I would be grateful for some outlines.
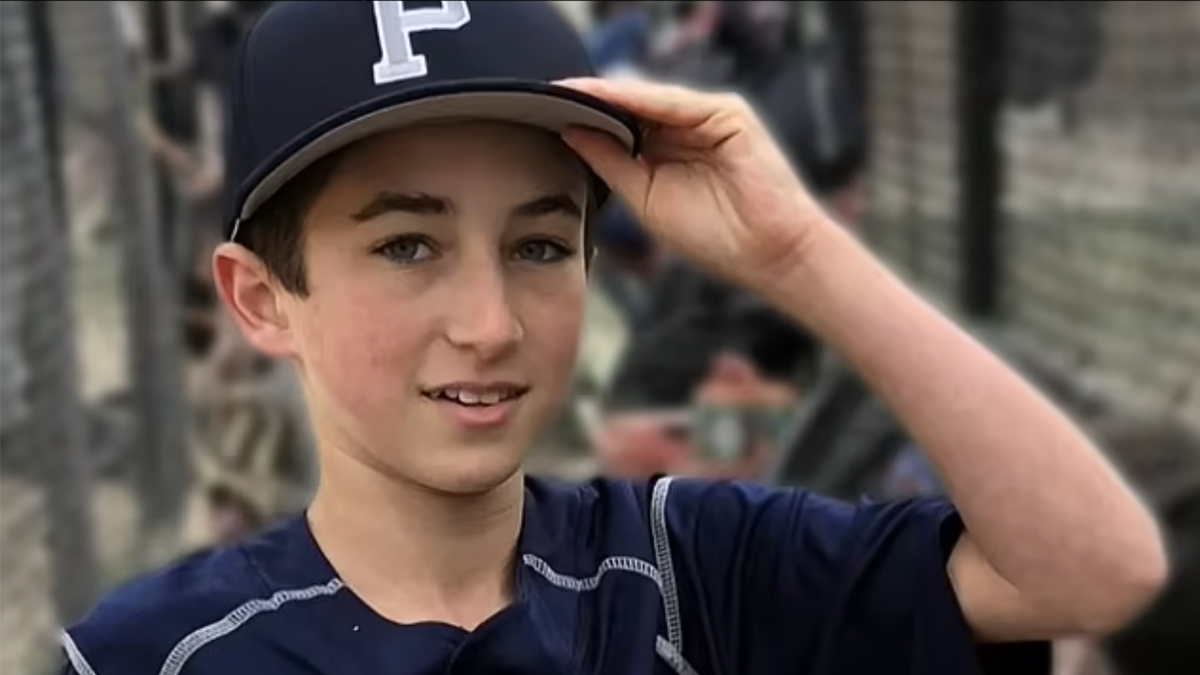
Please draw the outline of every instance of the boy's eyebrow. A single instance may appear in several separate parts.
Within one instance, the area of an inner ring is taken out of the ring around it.
[[[439,215],[449,212],[449,205],[446,199],[419,193],[412,194],[389,191],[383,191],[375,195],[361,208],[351,216],[356,222],[363,222],[368,221],[388,212],[400,212],[419,215]]]
[[[390,191],[383,191],[372,197],[367,203],[351,216],[356,222],[365,222],[389,212],[399,212],[417,215],[441,215],[451,211],[449,200],[443,198],[421,193],[405,193]],[[577,218],[582,217],[582,208],[576,199],[564,191],[538,198],[520,205],[514,209],[514,215],[522,217],[535,217],[558,213]]]
[[[582,209],[578,201],[565,192],[561,192],[539,198],[518,206],[514,212],[516,216],[533,217],[558,213],[578,218],[582,218]]]

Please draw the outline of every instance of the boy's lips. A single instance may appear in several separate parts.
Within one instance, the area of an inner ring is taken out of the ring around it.
[[[480,382],[460,381],[422,389],[422,395],[433,400],[457,404],[468,407],[482,407],[493,406],[519,399],[529,391],[529,386],[509,381]]]
[[[511,382],[457,382],[422,390],[422,395],[436,404],[438,408],[445,412],[456,426],[470,430],[477,430],[504,426],[513,416],[521,399],[531,388],[527,385],[522,385]]]

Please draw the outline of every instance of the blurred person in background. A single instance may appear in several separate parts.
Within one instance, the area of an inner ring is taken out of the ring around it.
[[[208,535],[206,545],[200,552],[205,552],[235,544],[260,531],[267,523],[261,508],[253,501],[253,494],[222,485],[215,485],[206,492]]]
[[[719,49],[715,41],[716,30],[721,18],[721,5],[717,1],[672,2],[672,10],[660,27],[651,47],[647,62],[647,68],[655,78],[702,88],[730,86],[733,71],[733,61],[730,55]]]
[[[586,42],[594,66],[600,74],[609,76],[636,75],[639,71],[650,45],[652,24],[650,16],[643,2],[620,0],[593,1],[590,5],[590,22]]]
[[[270,2],[239,0],[208,0],[205,4],[207,11],[195,27],[192,37],[194,68],[202,132],[192,187],[195,192],[206,198],[219,198],[224,184],[224,172],[225,111],[229,101],[237,54],[245,34],[261,14],[270,6]],[[220,241],[220,224],[223,214],[217,209],[208,225],[213,234],[211,240]]]
[[[890,462],[880,482],[879,499],[906,499],[925,496],[945,495],[944,485],[931,464],[917,446],[910,443],[900,448]]]
[[[626,205],[617,200],[611,200],[597,213],[593,235],[597,248],[591,271],[597,286],[605,291],[629,327],[636,331],[653,318],[652,312],[654,287],[661,274],[667,256],[643,228]]]
[[[763,412],[792,410],[800,401],[800,395],[792,383],[765,375],[752,360],[733,351],[722,351],[706,361],[709,365],[682,405],[644,405],[609,412],[595,450],[602,472],[609,476],[636,479],[662,474],[716,478],[758,480],[774,452],[772,429],[765,428],[750,416]],[[706,428],[699,410],[715,410],[726,412],[736,411],[747,415],[734,417],[736,439],[722,444],[739,447],[722,448],[721,457],[704,446],[718,440],[714,429]],[[658,374],[648,370],[648,378]]]
[[[686,261],[664,255],[622,204],[610,204],[598,219],[597,239],[601,249],[596,279],[625,310],[635,335],[621,363],[609,399],[621,401],[619,409],[610,409],[604,423],[619,429],[633,423],[639,433],[601,433],[606,440],[596,450],[605,469],[623,474],[672,470],[663,457],[685,457],[693,468],[711,460],[700,449],[710,441],[694,435],[683,441],[676,415],[663,416],[654,411],[704,405],[691,399],[720,351],[749,355],[742,347],[749,330],[729,330],[729,326],[754,326],[760,343],[773,345],[770,365],[756,359],[764,355],[761,347],[749,360],[763,377],[797,389],[797,371],[813,372],[821,347],[807,332],[778,318],[769,307],[759,306],[753,314],[763,320],[747,321],[744,308],[756,304],[753,295],[727,286]],[[678,3],[649,60],[646,70],[654,76],[695,85],[728,87],[748,92],[796,168],[811,181],[814,191],[846,225],[855,217],[851,196],[862,164],[864,140],[860,85],[852,76],[853,53],[860,47],[855,3],[758,3],[700,2]],[[673,455],[657,452],[667,444],[677,449]],[[663,422],[661,429],[653,430],[653,419]]]
[[[243,35],[259,14],[269,6],[270,2],[234,2],[226,0],[208,0],[202,4],[203,12],[190,34],[189,49],[191,56],[184,72],[195,88],[197,108],[198,132],[194,143],[170,137],[152,116],[142,117],[143,132],[154,155],[179,182],[197,210],[196,218],[200,242],[208,245],[203,256],[206,261],[214,242],[219,240],[221,213],[220,196],[223,180],[224,116],[234,59]],[[159,76],[179,75],[168,65],[154,70]]]
[[[767,19],[731,15],[724,40],[739,57],[741,68],[755,71],[743,75],[748,93],[796,167],[812,189],[844,226],[852,227],[858,217],[859,181],[866,162],[867,137],[862,4],[854,0],[825,1],[808,0],[796,3],[761,3],[789,6],[790,12],[766,32],[771,38],[758,45],[751,38]]]
[[[214,483],[197,489],[195,500],[188,515],[192,522],[188,523],[184,538],[183,553],[174,558],[174,564],[187,564],[243,542],[262,530],[269,522],[263,515],[263,509],[254,491],[244,491],[236,486],[224,483]],[[67,670],[71,675],[75,675],[74,671]]]
[[[304,509],[311,497],[311,490],[306,443],[296,440],[297,428],[273,399],[263,397],[248,386],[229,384],[222,395],[201,402],[190,434],[189,459],[198,485],[189,500],[186,537],[195,548],[206,549],[235,542],[282,518],[293,517]]]
[[[188,266],[182,270],[185,344],[193,361],[213,370],[218,380],[249,369],[256,360],[223,312],[218,311],[211,273],[211,252],[219,241],[224,207],[222,202],[225,113],[234,59],[245,32],[270,2],[210,0],[203,3],[203,13],[190,35],[190,61],[182,74],[189,78],[195,89],[197,139],[191,143],[169,136],[151,115],[146,114],[140,119],[143,135],[153,154],[175,180],[187,202],[187,214],[184,220]],[[171,76],[171,69],[160,70],[158,76]]]
[[[755,461],[741,461],[749,451],[721,458],[712,456],[710,426],[702,423],[705,415],[723,407],[765,412],[784,390],[789,400],[797,401],[815,372],[820,347],[807,331],[750,292],[715,278],[685,260],[671,259],[657,275],[647,310],[619,361],[605,398],[600,442],[594,450],[603,471],[628,477],[699,470],[706,475],[719,474],[757,480],[760,462],[775,451],[773,434],[766,432],[767,440],[754,446]],[[738,401],[719,400],[731,377],[739,392]]]
[[[658,79],[704,88],[717,87],[738,89],[753,101],[792,162],[844,226],[852,226],[858,215],[858,183],[866,158],[865,78],[862,59],[863,31],[861,2],[822,2],[811,0],[801,3],[767,2],[671,2],[671,10],[654,38],[647,38],[647,12],[636,3],[592,3],[597,22],[592,35],[593,58],[601,71],[618,66],[624,74],[644,72]],[[597,218],[597,240],[603,253],[597,272],[598,280],[637,323],[649,319],[650,289],[666,259],[623,204],[611,202]]]
[[[737,88],[751,100],[774,78],[776,73],[792,52],[795,45],[796,3],[767,0],[742,1],[738,0],[720,1],[713,39],[717,47],[729,55],[733,60],[731,77]]]

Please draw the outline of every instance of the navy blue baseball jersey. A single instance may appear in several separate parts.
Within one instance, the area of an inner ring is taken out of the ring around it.
[[[298,518],[241,545],[192,558],[119,591],[63,636],[66,654],[77,675],[415,675],[452,673],[751,675],[765,673],[926,675],[977,672],[976,652],[947,575],[945,562],[963,526],[949,502],[923,499],[885,504],[848,506],[804,491],[666,477],[645,483],[598,480],[583,485],[566,485],[527,478],[515,603],[471,632],[439,623],[399,625],[378,616],[342,582],[315,542],[304,518]]]

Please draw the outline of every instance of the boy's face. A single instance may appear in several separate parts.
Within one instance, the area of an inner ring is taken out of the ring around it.
[[[526,451],[567,394],[574,366],[585,300],[585,255],[582,226],[588,180],[582,167],[556,138],[536,130],[498,124],[453,124],[404,130],[361,142],[343,156],[306,217],[304,255],[309,292],[305,298],[274,290],[275,325],[256,343],[299,364],[329,469],[365,466],[439,492],[472,493],[495,487],[515,474]]]

